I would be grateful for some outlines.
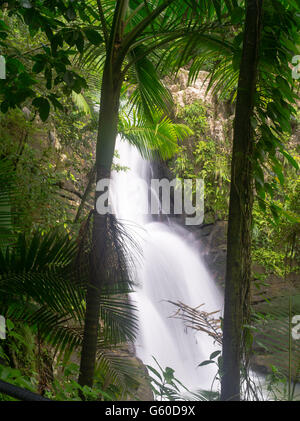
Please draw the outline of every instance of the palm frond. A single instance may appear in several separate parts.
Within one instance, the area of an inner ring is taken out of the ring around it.
[[[20,195],[17,190],[15,182],[15,170],[13,165],[10,161],[6,159],[2,159],[0,162],[0,249],[5,247],[10,244],[15,240],[14,231],[15,226],[16,222],[16,218],[19,216],[14,209],[14,205],[17,195]]]
[[[165,116],[156,109],[156,112],[152,111],[152,121],[140,117],[137,110],[126,111],[124,108],[119,116],[119,132],[123,138],[128,140],[131,144],[135,146],[145,158],[149,158],[154,154],[159,154],[163,159],[167,159],[173,156],[177,151],[178,142],[191,135],[192,131],[185,125],[172,122],[171,119]]]
[[[140,367],[133,358],[124,351],[123,355],[118,355],[111,350],[107,349],[98,353],[97,358],[97,362],[96,373],[101,373],[105,385],[115,385],[121,388],[123,395],[119,399],[125,399],[129,397],[128,393],[132,395],[138,388],[141,377]],[[136,396],[131,396],[135,398],[136,400]]]
[[[19,235],[17,242],[14,246],[7,247],[5,253],[0,250],[0,313],[10,318],[14,321],[22,321],[38,331],[40,336],[55,347],[61,354],[69,353],[80,345],[82,340],[85,309],[85,299],[88,280],[88,265],[83,266],[79,272],[75,265],[79,246],[77,241],[70,239],[68,234],[57,230],[45,235],[37,231],[29,240],[23,235]],[[102,348],[126,341],[133,341],[135,337],[137,328],[137,320],[135,314],[135,306],[128,301],[125,295],[133,289],[128,279],[125,264],[123,257],[119,257],[122,264],[123,274],[116,271],[115,282],[111,285],[105,285],[100,305],[100,320],[99,327],[101,334]],[[118,242],[122,241],[124,232],[118,238]],[[113,247],[120,248],[120,244],[115,242]]]
[[[172,96],[167,87],[163,85],[159,78],[156,70],[152,62],[146,57],[135,62],[135,64],[129,70],[129,78],[132,90],[129,94],[128,100],[132,105],[140,114],[145,116],[149,121],[153,121],[153,115],[157,109],[163,110],[164,114],[169,115],[172,110],[173,104]],[[143,50],[142,47],[138,47],[133,51],[131,53],[131,58],[135,59],[135,57],[143,54]]]

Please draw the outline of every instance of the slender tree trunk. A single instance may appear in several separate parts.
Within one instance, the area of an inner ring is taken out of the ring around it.
[[[248,314],[251,267],[251,223],[253,200],[252,158],[253,154],[253,131],[251,125],[251,119],[253,115],[254,99],[256,88],[258,57],[261,29],[262,4],[263,0],[246,0],[246,17],[244,33],[243,53],[241,61],[234,128],[234,136],[231,169],[231,182],[227,247],[227,262],[225,292],[225,302],[223,332],[223,368],[221,386],[221,400],[240,400],[240,371],[242,354],[243,326]]]
[[[99,196],[96,191],[93,220],[92,239],[92,243],[89,266],[90,268],[90,277],[86,300],[86,310],[83,340],[78,384],[92,386],[95,368],[97,343],[99,326],[100,304],[100,293],[105,277],[105,271],[101,257],[102,249],[105,243],[106,229],[106,215],[101,215],[96,212],[96,203]],[[111,174],[111,170],[117,134],[119,103],[122,80],[120,68],[111,70],[111,66],[107,64],[104,69],[102,85],[99,123],[96,154],[96,167],[97,181],[104,178],[109,179]]]
[[[119,52],[124,29],[123,25],[128,5],[128,0],[117,0],[112,25],[108,35],[106,24],[103,20],[101,2],[98,2],[98,6],[103,30],[105,34],[106,56],[102,80],[99,122],[96,150],[96,171],[97,181],[110,178],[118,126],[120,93],[123,81],[122,66],[125,55],[120,57]],[[102,258],[106,244],[106,229],[107,215],[101,215],[97,213],[96,205],[100,192],[96,191],[93,216],[92,239],[89,266],[89,282],[86,299],[86,312],[78,383],[92,387],[95,368],[99,324],[101,288],[104,282],[110,282],[106,277],[105,263]]]

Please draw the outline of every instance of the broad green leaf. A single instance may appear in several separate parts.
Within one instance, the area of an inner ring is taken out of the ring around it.
[[[92,44],[97,45],[101,44],[103,41],[103,39],[101,35],[97,31],[92,29],[87,28],[83,30],[87,38]]]

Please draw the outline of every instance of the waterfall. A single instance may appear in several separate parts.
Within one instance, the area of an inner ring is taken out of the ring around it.
[[[143,159],[137,149],[118,138],[116,148],[119,154],[120,158],[116,163],[127,168],[127,171],[114,171],[111,192],[111,203],[118,218],[123,222],[142,250],[142,257],[137,262],[135,274],[139,285],[131,297],[138,307],[140,329],[136,344],[136,354],[146,364],[154,365],[153,355],[164,369],[168,366],[175,370],[175,375],[184,385],[190,389],[210,388],[216,370],[215,366],[211,364],[201,367],[197,367],[202,361],[208,359],[211,353],[219,348],[207,334],[186,328],[181,320],[169,318],[177,309],[165,300],[180,301],[192,307],[196,307],[204,303],[203,309],[208,312],[221,310],[223,304],[222,295],[208,273],[202,261],[198,250],[193,245],[193,239],[190,232],[180,227],[170,220],[164,223],[154,221],[151,216],[144,213],[148,206],[149,180],[151,169],[149,161]]]

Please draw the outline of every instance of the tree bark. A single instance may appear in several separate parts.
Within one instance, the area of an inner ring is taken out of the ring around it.
[[[234,135],[231,168],[231,181],[227,246],[227,262],[225,288],[225,299],[223,333],[223,361],[221,385],[221,400],[240,400],[240,373],[242,354],[243,332],[243,325],[247,319],[249,310],[251,265],[251,224],[253,200],[253,189],[252,164],[254,135],[251,123],[253,112],[257,78],[258,56],[261,32],[262,0],[246,0],[246,18],[245,22],[243,50],[240,68],[234,128]]]
[[[113,20],[109,36],[106,32],[106,57],[103,72],[100,103],[100,108],[98,132],[96,150],[96,171],[97,181],[110,178],[118,126],[120,93],[123,81],[122,67],[125,55],[120,57],[119,52],[123,34],[123,20],[128,7],[128,0],[117,0],[116,2]],[[106,275],[107,271],[102,257],[105,251],[106,239],[107,215],[101,215],[97,213],[96,205],[100,192],[96,191],[93,216],[92,241],[89,264],[89,284],[87,289],[86,304],[86,312],[81,357],[79,377],[78,381],[80,385],[92,386],[93,382],[96,360],[97,345],[99,326],[100,304],[100,298],[101,288],[104,282],[109,282]],[[100,17],[105,33],[107,30],[106,25],[103,20],[102,13],[100,9]]]
[[[105,280],[105,268],[101,259],[102,249],[105,243],[107,216],[98,214],[96,210],[96,203],[100,193],[96,191],[93,217],[92,242],[89,265],[89,284],[87,289],[86,304],[86,312],[81,357],[79,378],[78,381],[80,385],[92,386],[95,368],[98,335],[99,327],[100,305],[100,294],[101,288]],[[118,117],[120,94],[122,83],[121,68],[112,68],[108,62],[104,69],[101,94],[101,98],[98,133],[96,153],[96,167],[97,181],[106,178],[110,178],[117,133]]]

